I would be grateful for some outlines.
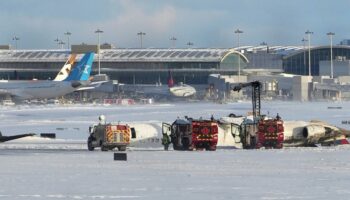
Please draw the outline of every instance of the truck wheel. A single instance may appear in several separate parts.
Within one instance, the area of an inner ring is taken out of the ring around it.
[[[92,146],[92,142],[89,138],[88,140],[87,144],[88,148],[89,151],[94,151],[94,147]]]
[[[103,146],[101,146],[101,151],[108,151],[108,148],[107,148]]]
[[[175,144],[173,144],[173,149],[176,150],[182,150]]]
[[[122,146],[118,147],[118,150],[121,151],[126,151],[126,146]]]
[[[278,144],[274,147],[277,149],[282,149],[283,148],[283,144],[281,143]]]
[[[182,142],[183,146],[183,150],[189,150],[190,144],[189,139],[187,138],[183,138]]]
[[[216,151],[216,146],[211,146],[207,148],[205,149],[211,151]]]

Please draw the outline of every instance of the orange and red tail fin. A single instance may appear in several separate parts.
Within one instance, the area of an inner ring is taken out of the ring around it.
[[[168,87],[170,88],[174,86],[174,82],[171,71],[169,69],[168,74]]]

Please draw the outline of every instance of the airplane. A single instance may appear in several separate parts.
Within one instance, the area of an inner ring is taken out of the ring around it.
[[[94,53],[90,52],[85,54],[76,67],[73,68],[69,74],[64,80],[60,81],[60,77],[55,77],[56,81],[48,80],[25,80],[21,81],[13,80],[0,80],[0,94],[9,95],[15,100],[38,99],[53,98],[61,96],[75,91],[85,86],[88,86],[90,82],[89,78],[91,71],[92,64],[94,57]],[[67,61],[71,64],[72,62]]]
[[[121,91],[137,93],[149,96],[169,97],[186,98],[194,96],[196,93],[196,89],[193,87],[189,85],[181,83],[176,85],[174,82],[171,72],[169,71],[168,79],[168,83],[167,85],[163,85],[137,84],[131,85],[133,84],[118,84],[119,87]]]
[[[30,136],[34,136],[36,134],[30,134],[32,133],[28,134],[21,134],[9,136],[3,136],[1,132],[0,133],[0,143],[6,142],[8,141],[17,139]]]
[[[195,95],[196,91],[195,88],[189,85],[185,84],[181,82],[180,84],[175,85],[174,82],[171,71],[169,71],[168,80],[168,82],[169,92],[176,97],[190,97],[194,95]]]
[[[327,146],[337,144],[350,144],[346,138],[350,136],[350,131],[331,125],[326,122],[315,120],[311,120],[310,122],[300,121],[284,121],[284,146],[296,147],[301,146],[305,146],[314,147],[318,145]]]
[[[320,145],[322,146],[339,145],[349,144],[348,139],[350,136],[350,131],[328,124],[330,123],[314,120],[309,122],[303,121],[284,121],[284,141],[283,145],[286,147],[316,147]],[[217,149],[224,149],[230,148],[236,149],[242,149],[243,147],[239,133],[240,129],[239,127],[244,121],[253,119],[251,117],[236,116],[234,117],[223,117],[217,120],[219,125],[218,134],[218,140]],[[129,126],[134,128],[136,132],[136,138],[131,140],[130,147],[143,148],[159,148],[163,147],[161,143],[162,139],[162,122],[150,122],[148,123],[130,123]]]

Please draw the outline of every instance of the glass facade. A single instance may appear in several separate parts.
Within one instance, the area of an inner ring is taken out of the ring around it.
[[[234,71],[238,71],[239,65],[239,61],[240,63],[240,68],[242,69],[246,68],[247,64],[246,59],[239,55],[240,54],[231,53],[227,55],[223,58],[223,59],[220,64],[220,69],[230,70]]]
[[[308,75],[309,73],[309,61],[308,50],[306,47],[304,52],[304,50],[300,51],[291,55],[285,56],[283,59],[283,68],[286,74],[287,73],[302,75]],[[325,47],[320,47],[311,49],[311,75],[319,76],[319,62],[322,61],[326,61],[330,60],[331,56],[330,55],[330,47],[329,46]],[[342,46],[336,46],[334,47],[333,48],[333,59],[341,58],[342,59],[349,59],[350,57],[350,48],[345,46],[341,47]]]

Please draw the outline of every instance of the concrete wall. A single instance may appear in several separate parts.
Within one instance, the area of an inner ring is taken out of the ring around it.
[[[338,78],[338,82],[341,84],[349,84],[350,82],[350,76],[339,76]]]
[[[72,53],[81,54],[88,52],[92,52],[97,53],[98,49],[98,45],[90,45],[84,44],[82,45],[71,45],[71,49]]]
[[[310,81],[311,77],[307,76],[297,76],[293,77],[293,86],[292,88],[293,100],[298,101],[308,101],[309,99],[309,89]]]
[[[286,77],[278,75],[268,75],[264,76],[256,75],[249,75],[248,80],[249,82],[257,80],[261,82],[270,82],[277,81],[278,85],[278,89],[287,90],[292,90],[293,78],[291,77]]]
[[[3,50],[10,50],[10,47],[12,46],[8,45],[0,45],[0,49]]]

